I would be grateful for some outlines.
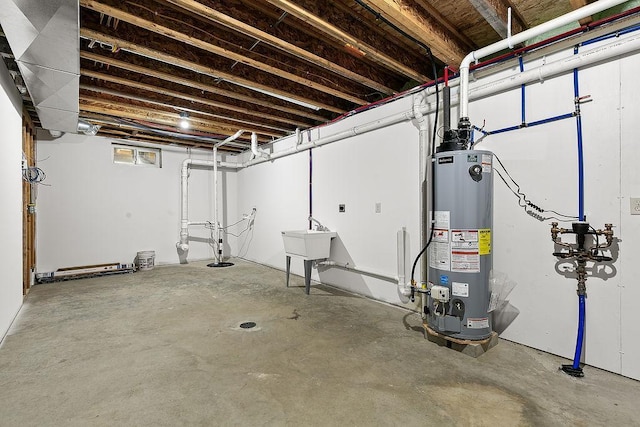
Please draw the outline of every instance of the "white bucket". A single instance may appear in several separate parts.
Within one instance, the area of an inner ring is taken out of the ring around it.
[[[137,258],[138,270],[150,270],[154,268],[155,251],[142,251],[137,253]]]

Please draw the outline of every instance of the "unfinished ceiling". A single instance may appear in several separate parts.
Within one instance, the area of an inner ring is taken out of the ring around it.
[[[79,119],[101,125],[99,135],[132,140],[197,147],[211,147],[214,140],[226,137],[241,129],[256,133],[262,143],[329,121],[360,107],[434,79],[434,64],[440,75],[444,63],[456,68],[466,53],[504,38],[507,32],[507,8],[512,7],[512,32],[516,33],[568,12],[590,2],[577,0],[320,0],[80,0],[80,50]],[[248,147],[250,135],[246,134],[226,149],[238,151]],[[180,129],[179,122],[187,116],[190,129]]]

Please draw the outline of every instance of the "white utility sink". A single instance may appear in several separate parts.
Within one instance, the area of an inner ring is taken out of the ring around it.
[[[306,260],[313,260],[329,258],[330,252],[330,247],[331,239],[337,236],[337,232],[328,231],[306,230],[296,230],[292,231],[282,231],[282,235],[284,243],[285,252],[288,257],[293,256],[302,258]]]

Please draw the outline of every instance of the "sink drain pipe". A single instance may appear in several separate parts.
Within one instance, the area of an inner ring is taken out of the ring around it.
[[[402,226],[402,229],[397,232],[397,264],[398,274],[396,277],[380,272],[369,269],[357,267],[357,266],[349,262],[344,263],[329,259],[325,260],[316,261],[316,266],[334,267],[377,278],[386,281],[396,283],[399,289],[402,290],[406,284],[405,282],[406,256],[405,248],[406,242],[406,228]]]
[[[243,167],[236,163],[222,162],[217,160],[217,147],[237,139],[244,131],[240,130],[223,141],[214,145],[214,160],[210,161],[190,159],[185,159],[182,164],[181,173],[181,230],[179,236],[179,241],[175,244],[178,250],[185,252],[189,251],[189,237],[188,226],[200,226],[209,224],[211,221],[194,221],[190,222],[188,219],[188,187],[189,167],[194,166],[199,166],[212,167],[214,170],[214,212],[215,216],[214,221],[217,224],[217,173],[218,167],[237,169]]]
[[[220,233],[220,229],[218,209],[218,170],[217,151],[219,147],[240,137],[244,132],[244,130],[238,130],[237,132],[224,140],[214,145],[213,150],[213,189],[214,211],[214,236],[217,248],[217,254],[213,253],[217,261],[213,264],[221,264],[223,256],[223,242]],[[257,136],[253,132],[251,140],[253,146],[254,140],[257,145]]]

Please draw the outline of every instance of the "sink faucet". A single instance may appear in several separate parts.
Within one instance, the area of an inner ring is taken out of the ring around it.
[[[323,225],[316,219],[311,216],[309,216],[308,220],[316,224],[316,230],[319,231],[330,231],[328,227],[326,227]]]

